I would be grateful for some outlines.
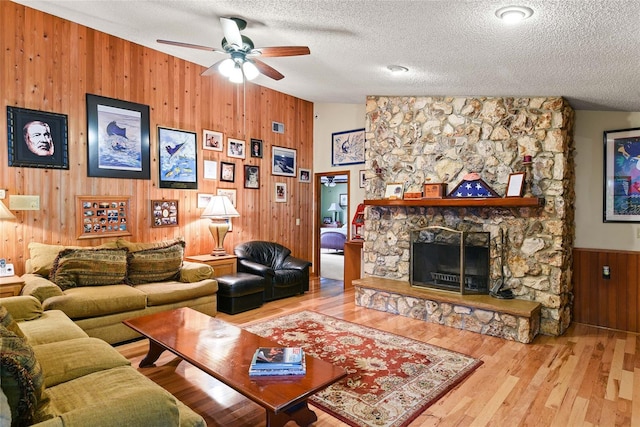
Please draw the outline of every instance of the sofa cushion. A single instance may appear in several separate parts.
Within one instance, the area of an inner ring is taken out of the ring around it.
[[[136,285],[135,289],[139,290],[147,295],[147,306],[151,307],[185,301],[207,296],[214,295],[218,289],[217,280],[210,279],[192,283],[187,283],[175,281],[162,282],[158,283]]]
[[[180,281],[186,283],[199,281],[212,278],[214,274],[214,269],[210,265],[195,262],[183,261],[182,267],[180,271]]]
[[[128,264],[127,283],[133,285],[148,283],[152,283],[178,279],[183,261],[185,242],[179,242],[168,246],[132,252],[128,254]]]
[[[142,292],[130,286],[124,285],[106,285],[104,286],[93,286],[73,288],[66,290],[62,296],[54,297],[47,299],[43,304],[44,310],[61,310],[72,319],[76,319],[99,316],[142,309],[146,308],[146,295]]]
[[[27,340],[24,334],[12,316],[9,312],[4,306],[0,306],[0,326],[2,326],[24,340]]]
[[[88,335],[66,315],[62,311],[56,310],[46,310],[39,319],[19,322],[19,326],[26,336],[30,345],[35,347],[42,344],[79,338],[87,337]]]
[[[127,258],[128,250],[124,248],[107,249],[66,249],[60,252],[54,263],[53,269],[50,274],[50,280],[55,283],[63,290],[78,287],[111,285],[125,282],[127,271]]]
[[[104,341],[97,338],[86,337],[38,345],[33,348],[35,355],[41,366],[45,379],[45,387],[49,388],[58,384],[72,380],[88,374],[121,366],[127,366],[131,363],[116,350]]]
[[[28,425],[32,422],[40,404],[44,386],[44,379],[42,369],[35,356],[32,347],[24,340],[0,325],[0,384],[11,409],[11,417],[14,421],[19,421],[19,425]]]
[[[35,297],[24,295],[20,296],[6,297],[1,299],[3,305],[11,314],[14,320],[19,321],[38,319],[43,313],[43,309],[41,303]]]
[[[35,242],[31,242],[28,246],[30,256],[25,265],[27,274],[37,274],[46,277],[48,277],[53,266],[55,260],[60,252],[65,249],[76,249],[83,248],[80,246],[70,246],[46,244]],[[98,246],[100,248],[116,248],[117,246],[115,241],[111,241]]]
[[[120,238],[115,242],[119,248],[127,248],[130,252],[134,252],[143,250],[166,247],[180,242],[184,243],[184,239],[180,237],[174,239],[165,241],[155,242],[131,242]]]

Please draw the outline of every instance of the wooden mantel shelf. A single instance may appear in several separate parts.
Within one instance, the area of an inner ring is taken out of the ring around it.
[[[390,199],[364,200],[364,204],[372,206],[405,207],[418,207],[422,206],[427,207],[504,207],[509,208],[532,207],[544,206],[544,198],[532,197],[519,197],[497,198],[453,198],[431,199],[398,199],[394,200]]]

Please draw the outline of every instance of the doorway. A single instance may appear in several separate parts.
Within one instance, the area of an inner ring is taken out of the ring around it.
[[[314,259],[314,265],[319,266],[314,270],[319,277],[335,280],[344,280],[344,243],[349,240],[350,223],[349,206],[350,196],[349,191],[350,171],[334,171],[330,172],[315,173],[316,212],[314,240],[315,244]]]

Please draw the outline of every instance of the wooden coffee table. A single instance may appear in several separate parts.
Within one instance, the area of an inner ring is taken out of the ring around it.
[[[265,408],[267,416],[267,426],[282,426],[292,419],[300,426],[306,426],[317,420],[316,414],[308,408],[307,398],[346,376],[345,370],[306,354],[306,376],[250,377],[248,373],[252,356],[258,347],[279,346],[278,343],[251,333],[228,323],[201,313],[187,307],[127,320],[123,323],[149,339],[149,352],[140,364],[141,368],[153,366],[163,351],[168,350],[208,374]]]

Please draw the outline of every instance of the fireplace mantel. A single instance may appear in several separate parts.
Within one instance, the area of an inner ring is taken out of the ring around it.
[[[539,207],[544,205],[544,198],[532,197],[510,197],[508,198],[453,198],[431,199],[376,199],[364,200],[364,205],[394,207],[394,206],[407,207],[418,207],[422,206],[427,207],[504,207],[508,208],[531,207]]]

